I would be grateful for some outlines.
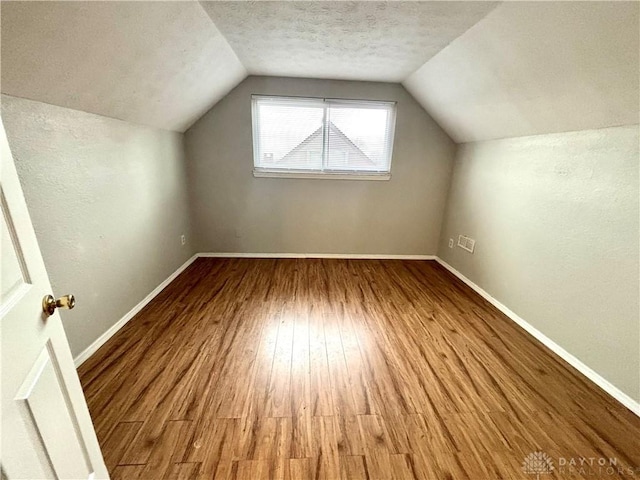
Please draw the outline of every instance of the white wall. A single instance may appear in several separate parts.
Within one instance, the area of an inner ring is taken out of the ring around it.
[[[249,77],[186,132],[192,211],[198,251],[215,252],[404,254],[436,254],[455,146],[449,138],[399,84],[268,77]],[[377,181],[253,178],[251,99],[252,94],[391,100],[397,101],[397,118],[391,181]]]
[[[640,400],[639,226],[639,134],[636,126],[622,127],[507,139],[459,145],[438,255],[525,320],[634,399]],[[468,234],[477,241],[474,255],[456,247],[449,249],[447,242],[461,234]]]
[[[82,112],[2,95],[2,116],[44,260],[56,296],[73,293],[78,303],[73,311],[61,313],[74,357],[80,353],[164,280],[193,253],[190,244],[181,247],[180,234],[190,236],[187,200],[183,134],[154,129]]]

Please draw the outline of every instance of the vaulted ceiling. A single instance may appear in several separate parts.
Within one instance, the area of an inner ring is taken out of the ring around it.
[[[456,142],[575,130],[638,123],[639,89],[639,4],[635,2],[388,2],[188,1],[164,2],[97,2],[19,1],[1,2],[2,64],[2,93],[171,130],[184,131],[248,75],[263,75],[401,82]]]
[[[1,1],[1,41],[2,93],[170,130],[183,131],[247,76],[247,72],[227,42],[197,2],[147,2],[77,1],[7,2]]]
[[[258,75],[287,76],[392,82],[401,82],[433,56],[495,8],[497,3],[465,2],[219,2],[200,2],[250,73]]]
[[[639,79],[640,31],[638,2],[552,2],[511,2],[501,5],[445,48],[402,83],[456,142],[461,142],[598,128],[639,123]]]

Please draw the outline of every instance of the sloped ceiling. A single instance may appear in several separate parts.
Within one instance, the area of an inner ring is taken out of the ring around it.
[[[377,2],[201,1],[189,0],[169,2],[116,2],[2,1],[2,93],[171,130],[184,131],[249,74],[401,82],[456,142],[596,128],[638,123],[639,2]]]
[[[498,5],[494,2],[365,2],[324,1],[308,2],[212,2],[200,2],[251,74],[263,75],[394,82],[400,82],[453,40],[481,19]]]
[[[639,37],[640,33],[639,2],[514,2],[503,4],[437,54],[402,83],[457,143],[463,142],[597,128],[639,123]]]
[[[6,2],[2,1],[2,93],[26,98],[166,129],[183,131],[249,74],[368,80],[400,81],[494,8],[498,3],[467,2],[281,2],[57,2]]]
[[[2,56],[2,93],[170,130],[183,131],[247,76],[247,72],[229,45],[197,2],[103,2],[81,1],[3,2],[1,6]]]

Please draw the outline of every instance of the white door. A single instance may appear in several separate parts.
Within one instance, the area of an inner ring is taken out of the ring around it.
[[[1,426],[0,459],[2,479],[14,480],[67,479],[109,479],[62,325],[60,316],[56,311],[48,317],[43,311],[43,296],[53,294],[29,216],[3,126],[0,119],[1,168],[0,173],[1,232],[0,311]]]

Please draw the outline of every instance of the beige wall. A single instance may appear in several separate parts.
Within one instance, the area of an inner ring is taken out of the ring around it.
[[[638,125],[604,129],[516,138],[461,145],[458,150],[439,250],[442,258],[525,320],[634,399],[640,401],[639,233]],[[465,233],[477,241],[474,255],[456,247],[448,249],[447,241]]]
[[[197,240],[196,249],[202,252],[407,254],[436,254],[437,246],[455,146],[451,140],[400,85],[394,84],[267,77],[249,77],[186,132],[192,212]],[[397,101],[397,119],[391,181],[381,181],[253,178],[251,94],[259,94],[389,100]]]
[[[77,307],[71,312],[62,311],[62,317],[73,355],[78,355],[164,280],[193,253],[190,245],[181,246],[180,237],[182,233],[190,237],[188,217],[183,139],[183,134],[144,127],[100,116],[3,95],[2,100],[2,116],[44,260],[56,295],[72,293],[77,297]]]

